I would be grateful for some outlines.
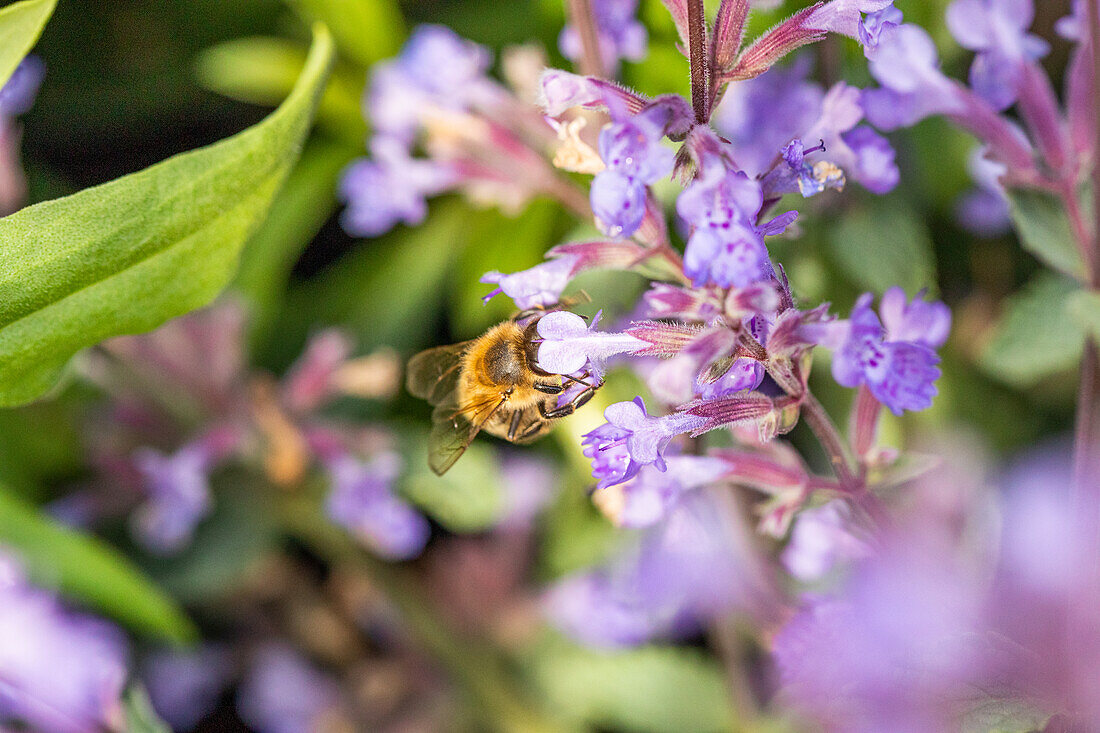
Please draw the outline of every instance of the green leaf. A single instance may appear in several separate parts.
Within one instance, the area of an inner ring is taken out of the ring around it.
[[[23,0],[0,9],[0,86],[6,83],[22,60],[36,43],[46,23],[52,14],[56,5],[56,0]]]
[[[228,41],[205,50],[198,56],[195,65],[197,79],[202,86],[232,99],[260,105],[273,106],[286,97],[302,73],[307,57],[306,48],[297,42],[277,37],[250,37]],[[367,130],[360,103],[364,82],[363,71],[336,66],[331,74],[316,113],[317,124],[336,136],[361,148]]]
[[[117,551],[96,539],[77,533],[42,515],[37,509],[13,496],[7,489],[0,487],[0,543],[15,550],[35,581],[46,586],[57,585],[61,591],[138,631],[163,639],[178,642],[191,641],[197,637],[197,631],[181,610]]]
[[[1068,300],[1079,286],[1067,279],[1050,273],[1042,273],[1018,294],[1009,299],[1004,314],[994,331],[993,337],[980,356],[979,363],[990,374],[1018,387],[1029,386],[1044,378],[1073,368],[1080,360],[1084,339],[1084,331],[1067,311]]]
[[[1077,325],[1086,333],[1090,335],[1096,340],[1100,340],[1100,292],[1082,289],[1071,294],[1067,299],[1066,308],[1067,312]]]
[[[535,679],[553,710],[565,717],[602,729],[663,732],[715,731],[732,729],[734,721],[724,675],[717,664],[698,650],[654,646],[619,652],[604,652],[581,648],[554,638],[538,647],[532,659]]]
[[[1058,198],[1047,192],[1029,189],[1008,189],[1006,193],[1009,199],[1011,216],[1024,248],[1030,252],[1047,265],[1076,279],[1083,280],[1085,276],[1085,267],[1075,242],[1075,237],[1064,207]],[[1084,221],[1091,221],[1091,195],[1087,187],[1082,187],[1079,198]]]
[[[879,199],[864,207],[850,211],[830,230],[827,241],[833,259],[856,285],[880,294],[892,286],[899,285],[911,294],[923,288],[936,286],[935,264],[929,232],[914,210],[899,200]]]
[[[396,55],[405,36],[405,24],[396,0],[285,0],[308,22],[322,22],[332,29],[340,51],[363,66],[368,67],[378,60]]]
[[[346,145],[314,138],[307,143],[298,162],[272,205],[270,214],[245,247],[233,287],[245,296],[251,304],[250,328],[254,343],[261,343],[270,336],[276,312],[285,294],[293,267],[301,253],[332,214],[336,206],[335,192],[340,172],[360,152]]]
[[[318,25],[310,59],[297,86],[281,107],[256,126],[219,143],[164,161],[145,170],[64,198],[29,207],[0,221],[0,406],[34,400],[56,382],[67,360],[78,350],[115,335],[142,332],[211,301],[231,278],[242,246],[260,223],[298,155],[331,63],[334,48],[328,31]]]
[[[126,692],[123,699],[123,709],[126,722],[125,733],[171,733],[171,729],[157,714],[144,687],[139,684],[134,684]]]

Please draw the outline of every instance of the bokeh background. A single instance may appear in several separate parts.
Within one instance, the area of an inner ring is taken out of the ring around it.
[[[164,559],[135,546],[123,515],[94,523],[94,531],[126,552],[193,615],[204,640],[198,667],[224,670],[205,704],[193,703],[195,731],[236,731],[256,724],[239,702],[257,667],[302,664],[340,685],[355,702],[355,715],[332,714],[331,730],[539,729],[544,716],[563,725],[602,730],[711,730],[731,727],[737,718],[715,639],[706,635],[614,653],[589,650],[544,626],[537,595],[552,580],[600,560],[624,539],[587,496],[591,481],[578,436],[599,423],[600,406],[645,392],[637,376],[615,369],[592,407],[521,453],[548,490],[544,513],[520,532],[499,530],[518,452],[493,439],[478,440],[452,472],[437,480],[424,465],[422,444],[431,408],[397,388],[391,396],[339,400],[328,413],[351,423],[384,429],[406,461],[399,489],[432,519],[432,540],[419,559],[392,565],[360,553],[328,528],[296,521],[294,496],[229,471],[216,476],[216,506],[187,550]],[[309,45],[308,20],[335,13],[339,58],[311,136],[271,214],[247,246],[230,297],[247,315],[240,347],[249,372],[282,376],[320,330],[336,325],[350,336],[356,354],[382,354],[398,365],[421,348],[469,339],[510,314],[503,297],[483,306],[483,272],[514,272],[539,263],[549,247],[591,231],[552,201],[536,199],[516,213],[476,207],[456,194],[435,198],[426,224],[363,241],[342,231],[335,192],[343,168],[366,151],[361,99],[371,64],[396,54],[412,27],[438,22],[500,54],[508,47],[532,43],[546,51],[549,65],[570,68],[556,47],[565,12],[557,0],[348,1],[276,0],[62,0],[35,50],[47,67],[40,94],[23,120],[23,156],[31,203],[63,196],[228,136],[262,119],[294,85]],[[976,234],[961,224],[958,209],[975,184],[967,166],[976,142],[936,117],[889,136],[897,151],[902,184],[884,197],[855,188],[798,201],[800,236],[770,243],[803,303],[831,302],[846,313],[858,294],[900,284],[911,293],[925,287],[950,306],[955,318],[934,408],[901,419],[885,416],[883,443],[910,447],[954,445],[978,464],[994,466],[1072,430],[1075,385],[1073,356],[1063,365],[1066,378],[1034,379],[1027,369],[991,357],[988,346],[1005,300],[1041,269],[1007,229]],[[45,401],[0,413],[0,481],[14,492],[66,516],[73,496],[105,480],[94,450],[96,427],[113,395],[75,375]],[[675,47],[675,29],[659,0],[642,0],[639,14],[651,34],[647,58],[623,65],[623,81],[647,94],[688,93],[687,63]],[[837,36],[800,52],[812,60],[815,80],[871,85],[861,48]],[[577,283],[609,319],[626,315],[646,285],[640,276],[619,272],[586,274]],[[943,22],[946,0],[898,0],[907,19],[931,31],[949,75],[964,79],[971,57],[950,40]],[[138,636],[133,666],[158,703],[157,664],[182,663]],[[850,397],[817,368],[812,386],[830,412],[843,416]],[[1052,40],[1054,21],[1069,12],[1069,0],[1040,0],[1033,31]],[[769,671],[755,643],[736,637],[753,683],[766,687]],[[790,1],[752,15],[751,37],[808,3]],[[1058,87],[1070,45],[1056,42],[1043,63]],[[820,469],[828,463],[802,425],[790,438]],[[267,704],[293,706],[301,689],[288,682]],[[785,723],[764,718],[756,730],[783,730]],[[168,680],[191,679],[186,669],[169,667]],[[329,684],[306,680],[304,690]]]

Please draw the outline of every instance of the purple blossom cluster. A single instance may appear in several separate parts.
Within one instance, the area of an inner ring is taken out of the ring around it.
[[[517,273],[487,272],[482,281],[495,286],[485,299],[504,293],[523,311],[544,310],[537,323],[538,367],[544,372],[602,381],[611,362],[634,366],[653,394],[649,410],[641,397],[605,406],[604,423],[582,436],[582,451],[591,462],[595,503],[618,525],[643,529],[641,540],[596,569],[561,580],[547,595],[546,608],[554,623],[589,644],[618,646],[691,631],[731,609],[749,613],[772,607],[781,594],[770,570],[754,567],[738,508],[718,498],[722,486],[743,485],[762,493],[760,530],[782,538],[796,515],[819,495],[834,497],[833,526],[845,515],[881,519],[874,488],[893,472],[899,456],[876,447],[877,426],[883,407],[898,415],[931,407],[940,373],[937,351],[946,341],[952,316],[944,304],[890,288],[875,314],[871,292],[860,296],[847,319],[836,318],[827,305],[800,309],[782,267],[772,260],[767,239],[786,233],[798,212],[776,209],[788,193],[808,197],[843,188],[848,176],[876,194],[890,191],[900,178],[890,143],[866,123],[868,93],[840,82],[828,90],[808,80],[804,62],[775,67],[788,53],[833,31],[859,40],[871,60],[886,56],[902,19],[889,1],[832,0],[801,11],[749,44],[744,42],[746,3],[722,3],[703,54],[691,53],[693,96],[647,97],[601,78],[548,69],[541,75],[539,101],[559,139],[554,165],[592,177],[587,215],[605,238],[559,244],[541,264]],[[609,331],[557,306],[573,278],[590,269],[637,270],[652,280],[631,321]],[[818,346],[832,350],[832,375],[841,386],[857,389],[853,431],[846,446],[809,389],[811,355]],[[776,437],[791,430],[804,415],[833,460],[834,476],[822,476]],[[683,183],[674,203],[687,239],[682,257],[670,239],[665,205],[652,186],[670,174]],[[736,448],[708,448],[698,438],[719,428],[732,434]],[[684,2],[667,2],[685,43],[690,36]],[[865,546],[855,541],[837,544],[836,558],[856,556]],[[802,574],[815,572],[815,561],[790,551]],[[694,580],[701,566],[714,568],[715,578]],[[822,545],[842,532],[823,530],[817,534]],[[605,20],[596,9],[596,28]]]
[[[514,88],[507,87],[487,75],[492,59],[488,49],[461,38],[445,26],[425,25],[416,29],[397,58],[374,66],[363,102],[365,116],[374,131],[367,145],[371,156],[354,161],[344,172],[339,194],[347,205],[341,223],[351,235],[377,237],[399,223],[416,226],[427,217],[427,199],[446,191],[461,189],[475,202],[497,204],[507,211],[517,211],[535,195],[548,195],[576,208],[580,194],[548,162],[545,153],[557,136],[524,96],[536,83],[523,59],[506,62],[505,74]],[[608,17],[619,18],[617,9]]]
[[[129,509],[134,536],[149,552],[170,556],[187,548],[216,503],[211,480],[218,470],[257,465],[272,487],[296,485],[315,472],[330,483],[326,507],[329,518],[374,552],[391,560],[417,556],[429,538],[428,522],[396,490],[403,465],[394,452],[394,440],[385,429],[350,425],[327,417],[323,408],[341,397],[378,398],[394,393],[398,372],[392,354],[353,357],[351,340],[335,329],[317,334],[281,382],[246,369],[242,352],[245,321],[241,308],[231,302],[175,320],[149,335],[118,338],[103,345],[108,358],[90,359],[87,373],[111,397],[99,430],[89,433],[89,448],[104,477],[56,508],[59,515],[82,524],[95,524]]]

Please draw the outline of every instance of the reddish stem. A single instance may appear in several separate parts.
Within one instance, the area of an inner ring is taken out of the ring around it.
[[[598,28],[592,11],[591,0],[568,0],[568,7],[570,19],[581,40],[582,54],[579,64],[579,70],[585,75],[603,78],[607,75],[603,65],[603,58],[600,47]]]
[[[710,66],[710,57],[706,42],[706,25],[704,4],[703,0],[687,0],[688,37],[692,106],[697,124],[707,123],[707,100],[709,92]]]

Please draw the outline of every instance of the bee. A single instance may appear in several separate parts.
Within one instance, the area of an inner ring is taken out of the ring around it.
[[[534,316],[524,313],[490,328],[485,334],[471,341],[429,349],[414,356],[407,365],[407,390],[434,405],[428,448],[429,467],[438,475],[442,475],[456,462],[480,430],[520,445],[529,443],[548,433],[554,419],[569,415],[588,401],[601,384],[586,383],[587,373],[576,377],[546,373],[537,366],[537,324],[543,313]],[[572,383],[582,388],[563,405],[558,405],[558,396]],[[521,324],[524,317],[531,317],[529,322]]]

